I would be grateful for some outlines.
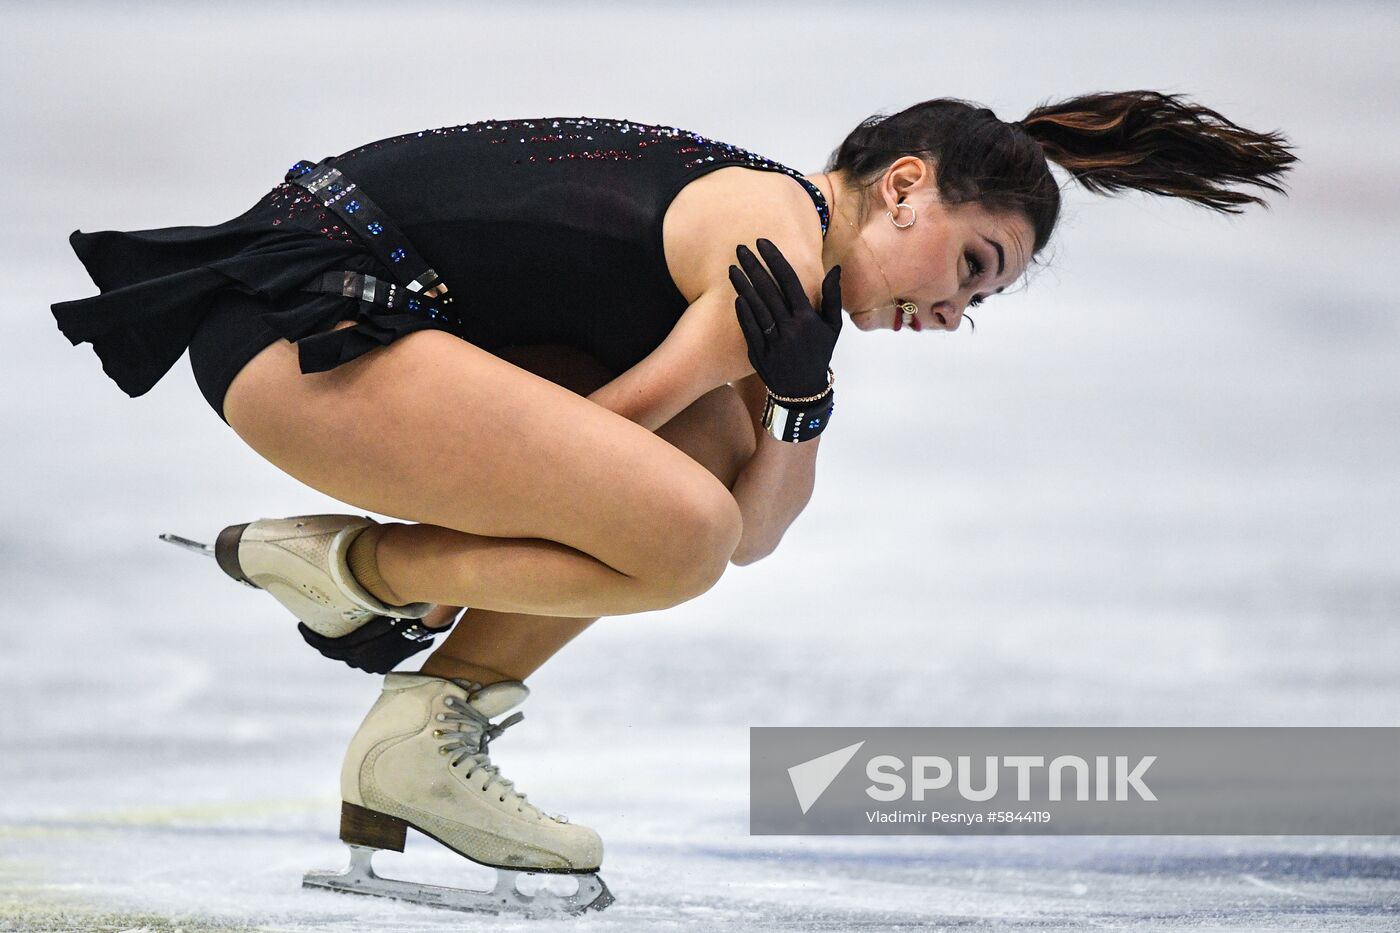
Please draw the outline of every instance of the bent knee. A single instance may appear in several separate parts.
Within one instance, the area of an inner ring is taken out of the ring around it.
[[[692,599],[710,589],[725,572],[742,536],[742,517],[736,501],[717,483],[703,494],[691,494],[668,519],[663,541],[657,542],[654,565],[647,577],[665,608]]]

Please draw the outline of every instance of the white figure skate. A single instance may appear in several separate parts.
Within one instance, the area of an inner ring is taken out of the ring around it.
[[[420,619],[433,609],[433,603],[413,603],[401,606],[386,604],[369,593],[352,575],[347,564],[348,547],[358,533],[376,522],[365,516],[341,515],[310,515],[257,521],[228,527],[220,532],[213,547],[171,535],[160,535],[166,541],[214,557],[227,575],[240,582],[266,591],[287,608],[315,634],[333,640],[350,634],[375,618]]]
[[[595,831],[538,809],[489,761],[488,742],[524,717],[519,711],[495,725],[489,720],[515,707],[528,696],[528,687],[515,680],[485,686],[416,674],[388,674],[380,696],[350,744],[343,767],[341,839],[351,848],[351,864],[345,872],[308,872],[303,879],[306,887],[381,896],[452,909],[523,913],[529,915],[567,914],[606,908],[614,899],[597,873],[602,857],[602,842]],[[496,886],[490,891],[442,887],[383,878],[375,874],[370,863],[375,849],[403,850],[409,826],[471,860],[499,871]],[[516,885],[521,875],[534,872],[577,875],[577,890],[571,894],[523,894]]]

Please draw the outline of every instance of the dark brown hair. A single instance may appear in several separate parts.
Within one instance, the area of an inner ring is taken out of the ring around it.
[[[1218,211],[1236,214],[1246,202],[1267,206],[1259,195],[1232,190],[1229,185],[1246,184],[1285,194],[1278,180],[1296,159],[1285,137],[1276,132],[1261,133],[1245,129],[1215,111],[1175,95],[1147,90],[1093,93],[1038,106],[1020,121],[1004,123],[988,108],[961,99],[943,98],[922,102],[892,115],[867,117],[832,154],[824,171],[840,173],[861,195],[862,220],[870,201],[869,192],[896,159],[911,154],[934,162],[940,198],[948,204],[975,202],[994,212],[1018,211],[1030,220],[1035,236],[1032,255],[1049,242],[1060,212],[1060,191],[1046,160],[1059,164],[1088,190],[1105,195],[1127,188],[1184,199]]]

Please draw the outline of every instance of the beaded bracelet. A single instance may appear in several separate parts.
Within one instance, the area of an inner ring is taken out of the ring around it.
[[[799,403],[816,401],[824,397],[834,386],[835,379],[833,371],[829,365],[827,368],[827,386],[819,393],[811,396],[796,398],[790,398],[777,395],[768,389],[768,395],[773,399],[779,402],[792,403]]]

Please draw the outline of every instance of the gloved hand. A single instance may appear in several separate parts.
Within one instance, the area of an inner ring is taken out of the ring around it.
[[[795,399],[815,395],[826,389],[828,367],[842,324],[839,266],[833,267],[822,283],[820,314],[813,308],[798,277],[776,246],[769,240],[760,238],[756,245],[768,266],[767,270],[747,247],[740,244],[736,251],[743,270],[731,264],[728,275],[737,292],[736,313],[747,342],[749,358],[757,374],[773,394]]]
[[[348,634],[334,639],[318,634],[303,623],[299,623],[298,629],[306,642],[329,659],[342,661],[350,667],[377,674],[386,674],[407,658],[429,647],[437,634],[450,630],[451,625],[436,629],[427,627],[419,620],[378,616]]]

